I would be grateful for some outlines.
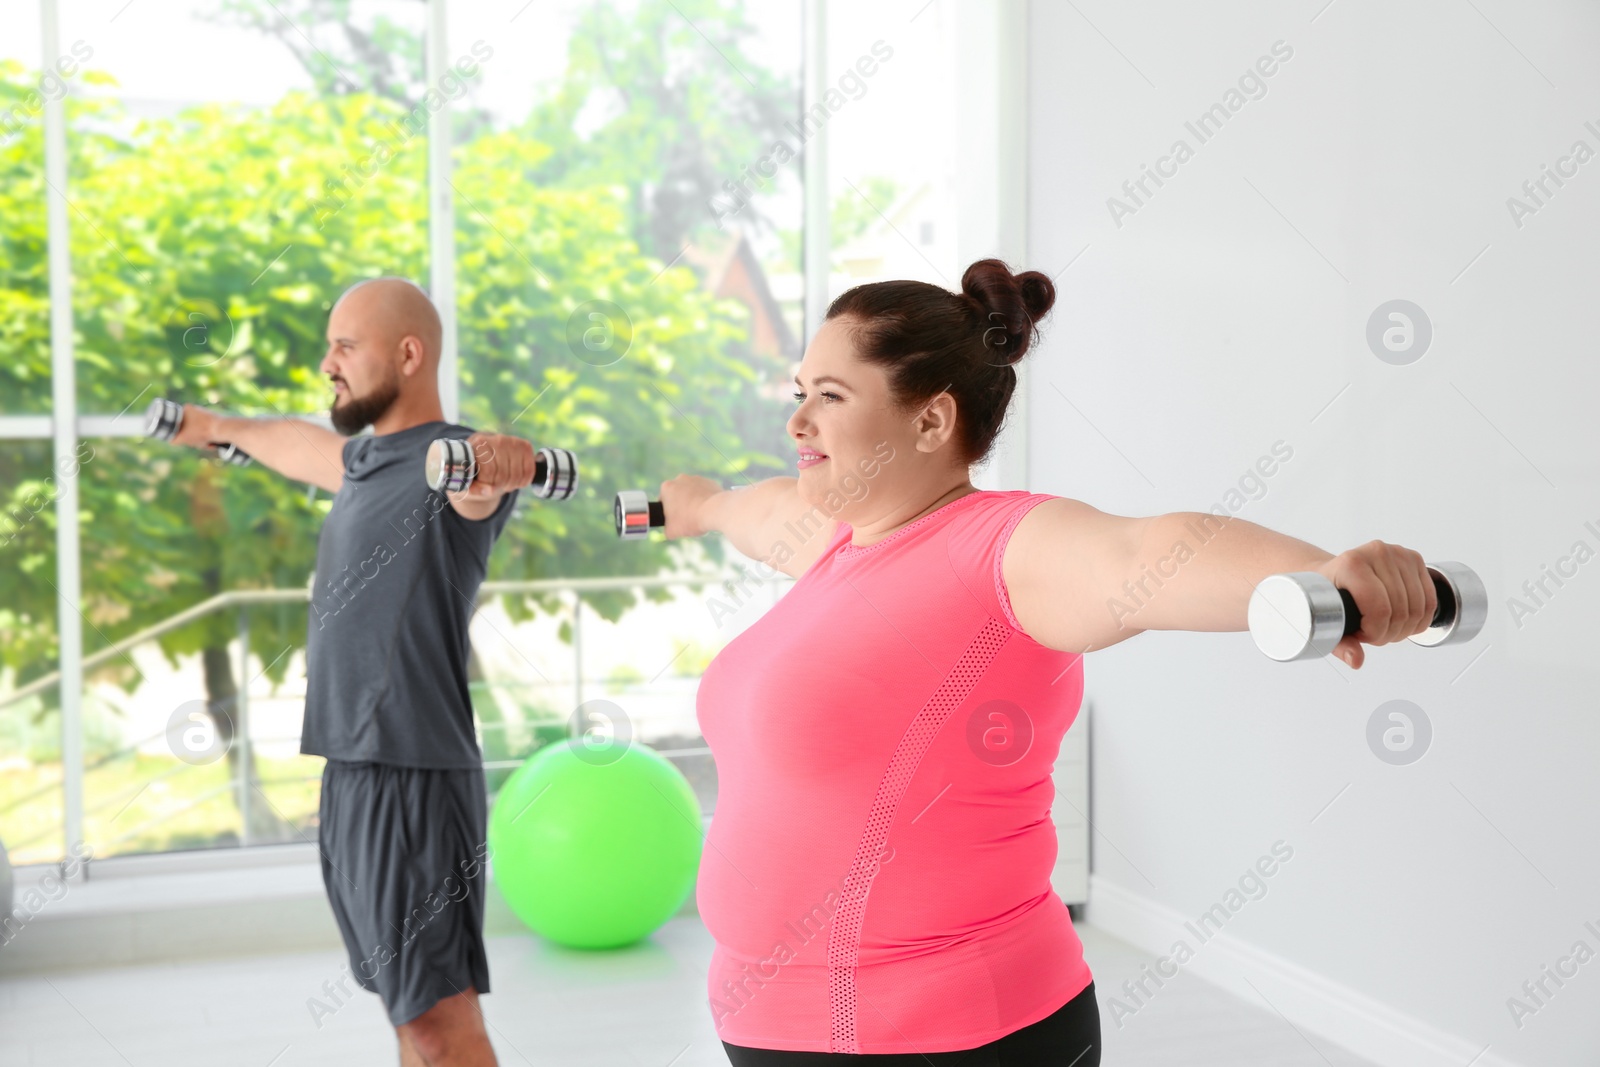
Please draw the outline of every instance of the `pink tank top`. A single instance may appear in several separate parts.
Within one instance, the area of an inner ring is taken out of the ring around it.
[[[763,617],[729,643],[705,670],[697,700],[698,720],[719,768],[719,798],[703,852],[696,890],[699,912],[715,943],[708,980],[709,1004],[722,1041],[764,1049],[872,1054],[947,1051],[978,1047],[1048,1016],[1084,989],[1092,978],[1065,906],[1049,883],[1057,851],[1051,774],[1062,737],[1077,714],[1082,694],[1081,655],[1045,648],[1021,632],[1000,574],[1003,549],[1018,520],[1047,495],[979,490],[957,499],[868,547],[851,546],[852,529],[843,523],[820,558]]]

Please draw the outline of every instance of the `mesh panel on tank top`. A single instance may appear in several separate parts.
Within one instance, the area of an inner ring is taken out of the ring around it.
[[[857,996],[855,978],[867,897],[900,802],[925,753],[955,708],[963,703],[1011,634],[1004,623],[990,618],[904,733],[881,779],[845,883],[828,944],[829,986],[831,1014],[831,1052],[859,1054],[856,1032]]]

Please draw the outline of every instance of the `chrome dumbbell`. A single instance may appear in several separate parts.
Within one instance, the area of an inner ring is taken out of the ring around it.
[[[1329,655],[1341,639],[1360,630],[1361,615],[1351,595],[1317,572],[1296,572],[1269,576],[1256,586],[1248,605],[1248,626],[1258,648],[1271,659],[1285,662]],[[1469,641],[1480,632],[1487,619],[1487,593],[1481,580],[1469,567],[1457,562],[1428,563],[1438,599],[1434,617],[1428,628],[1408,640],[1429,647]]]
[[[644,490],[625,490],[617,493],[614,503],[614,521],[617,535],[624,540],[645,539],[651,530],[665,526],[664,510],[660,501],[650,499]]]
[[[155,398],[147,409],[145,419],[145,434],[150,437],[169,442],[175,439],[181,427],[183,419],[183,405],[164,398]],[[211,446],[219,459],[240,467],[249,465],[252,461],[250,456],[231,443],[213,442]]]
[[[465,439],[439,438],[430,444],[425,461],[425,478],[429,487],[437,491],[456,493],[465,491],[477,477],[477,460],[471,446]],[[577,460],[572,452],[565,449],[545,447],[536,451],[534,476],[529,488],[534,495],[543,499],[566,500],[572,496],[577,486],[578,476]]]

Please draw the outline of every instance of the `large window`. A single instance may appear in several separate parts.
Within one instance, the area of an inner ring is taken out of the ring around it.
[[[141,438],[142,409],[158,395],[248,414],[319,414],[329,398],[316,370],[328,307],[348,284],[381,273],[455,286],[452,374],[460,419],[578,451],[586,493],[563,508],[525,505],[499,546],[474,632],[473,692],[492,786],[535,747],[601,717],[678,757],[710,807],[715,785],[692,718],[697,673],[734,628],[770,599],[726,618],[707,612],[707,591],[670,578],[577,592],[571,580],[654,574],[706,575],[725,561],[697,546],[621,545],[609,533],[609,492],[691,469],[734,482],[786,469],[784,381],[800,354],[799,169],[725,219],[714,198],[799,110],[800,0],[702,0],[449,6],[406,0],[331,5],[309,0],[196,0],[185,7],[63,0],[27,7],[26,51],[0,66],[5,258],[0,463],[7,498],[0,719],[0,833],[17,863],[54,861],[78,837],[98,856],[314,838],[318,760],[298,756],[307,584],[327,499],[258,467],[240,469]],[[52,349],[49,247],[68,234],[72,339]],[[59,99],[65,181],[46,182],[46,98]],[[75,374],[74,411],[56,411],[51,394],[65,353]],[[40,11],[54,8],[61,57],[39,55]],[[71,419],[78,460],[60,474],[59,418]],[[55,628],[58,603],[82,641],[63,655]],[[77,535],[75,560],[56,559],[58,518]],[[450,174],[439,173],[431,143],[448,130]],[[79,496],[76,511],[55,504],[65,478]],[[442,196],[454,217],[448,241],[436,226]],[[68,210],[55,231],[46,220],[52,195]]]
[[[328,494],[142,438],[142,411],[158,395],[245,414],[322,415],[330,398],[317,371],[329,307],[350,283],[384,273],[407,276],[448,301],[443,393],[458,420],[578,452],[581,493],[562,505],[525,500],[496,548],[473,628],[472,690],[491,791],[532,750],[578,729],[620,729],[676,760],[711,810],[716,777],[693,716],[698,675],[717,650],[780,596],[785,583],[718,585],[744,562],[715,542],[620,543],[610,531],[610,494],[690,470],[736,485],[793,469],[784,426],[812,297],[868,277],[953,273],[946,166],[931,129],[891,127],[892,112],[941,87],[948,0],[875,15],[813,0],[569,0],[535,4],[440,0],[189,0],[183,4],[17,0],[0,53],[0,532],[0,831],[15,863],[54,862],[78,839],[98,856],[314,840],[320,759],[299,756],[307,586]],[[826,123],[802,106],[803,87],[820,62],[832,96]],[[805,262],[806,227],[826,226],[832,205],[832,263]],[[806,154],[833,138],[833,177],[807,188]],[[826,55],[804,46],[831,17]]]

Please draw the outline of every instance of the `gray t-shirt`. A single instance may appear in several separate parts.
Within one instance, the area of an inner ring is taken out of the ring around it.
[[[423,478],[427,446],[439,437],[468,438],[471,428],[433,421],[391,434],[354,437],[343,446],[344,478],[320,533],[306,645],[307,690],[300,752],[336,759],[444,769],[482,767],[467,683],[468,626],[492,546],[510,517],[517,493],[506,493],[494,514],[482,520],[463,519]]]

